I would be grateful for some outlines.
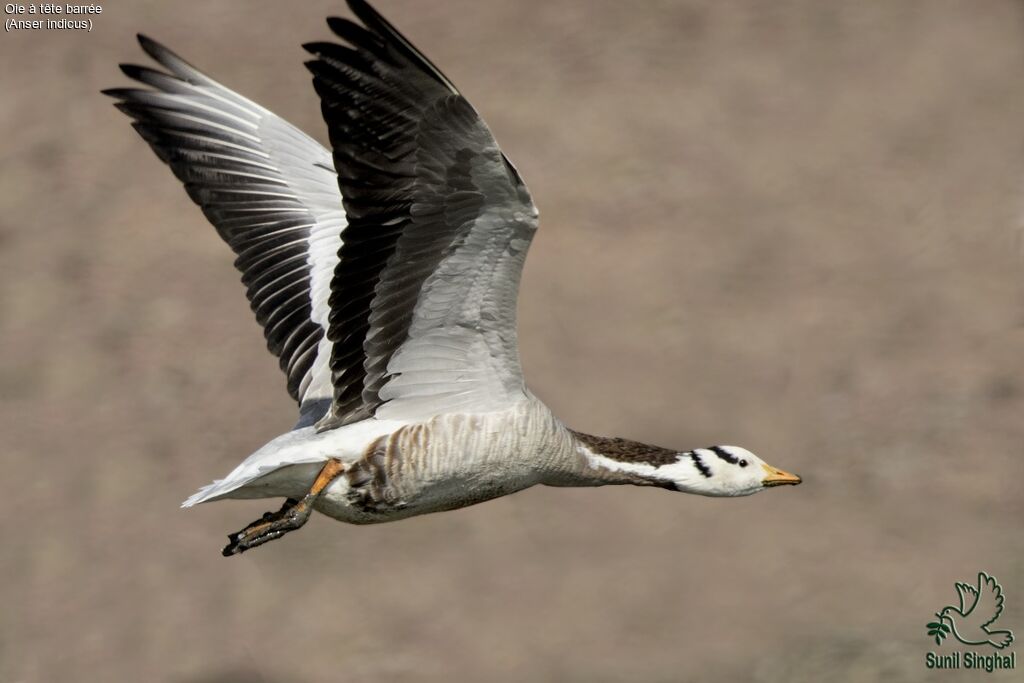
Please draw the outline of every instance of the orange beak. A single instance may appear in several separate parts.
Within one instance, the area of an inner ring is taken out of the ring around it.
[[[766,487],[785,485],[796,485],[801,483],[801,478],[797,475],[789,473],[763,463],[762,467],[767,472],[762,484]]]

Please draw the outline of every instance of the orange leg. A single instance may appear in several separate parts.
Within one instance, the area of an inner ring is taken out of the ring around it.
[[[300,500],[289,498],[277,513],[266,512],[262,518],[250,524],[240,531],[228,536],[230,543],[221,551],[224,556],[236,555],[280,537],[303,526],[311,515],[313,503],[329,484],[345,471],[345,465],[333,457],[325,463],[307,494]]]

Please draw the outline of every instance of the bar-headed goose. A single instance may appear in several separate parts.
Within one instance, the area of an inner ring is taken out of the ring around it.
[[[164,70],[123,64],[124,74],[149,87],[106,90],[163,162],[167,163],[234,253],[253,311],[300,407],[297,427],[260,448],[229,474],[190,497],[183,506],[227,498],[285,497],[283,507],[230,536],[224,555],[240,553],[301,527],[314,509],[346,523],[377,523],[466,506],[541,484],[556,486],[641,485],[712,496],[740,496],[801,479],[770,466],[746,449],[723,445],[680,452],[623,439],[592,436],[568,429],[525,386],[517,353],[516,300],[521,271],[539,216],[525,184],[473,107],[435,66],[365,1],[347,0],[359,22],[331,17],[329,27],[345,44],[318,41],[305,46],[332,148],[328,150],[272,113],[214,81],[159,44],[140,35],[141,46]]]

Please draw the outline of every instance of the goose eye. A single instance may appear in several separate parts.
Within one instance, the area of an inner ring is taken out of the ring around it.
[[[741,459],[737,462],[741,468],[743,467],[747,467],[749,462],[745,459]]]

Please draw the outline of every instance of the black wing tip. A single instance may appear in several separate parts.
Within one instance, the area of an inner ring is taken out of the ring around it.
[[[458,95],[458,90],[452,81],[421,51],[391,23],[365,0],[346,0],[350,9],[364,24],[367,31],[402,54],[426,74],[438,82],[453,93]]]
[[[144,52],[154,59],[160,62],[160,53],[168,51],[163,45],[157,41],[142,33],[137,33],[136,36],[137,41]]]
[[[201,71],[179,55],[161,43],[139,32],[136,37],[141,47],[146,54],[178,78],[191,82],[195,78],[207,78]]]
[[[372,16],[381,17],[380,13],[365,0],[345,0],[349,10],[361,18],[364,13]]]
[[[314,76],[314,88],[317,81],[318,80],[325,75],[325,65],[318,59],[313,59],[311,60],[307,60],[303,62],[303,66]]]
[[[126,76],[137,81],[142,81],[142,74],[153,71],[151,68],[133,63],[122,63],[118,65],[122,73]]]
[[[349,9],[362,24],[362,28],[383,37],[400,33],[371,5],[363,0],[346,0]],[[335,17],[328,17],[328,25],[337,33],[336,25],[352,24],[353,22]]]
[[[346,3],[352,13],[368,27],[379,32],[397,32],[387,19],[368,2],[364,0],[346,0]]]
[[[169,62],[178,61],[184,61],[171,50],[159,42],[139,32],[136,37],[140,46],[147,55],[166,68],[170,68]]]
[[[337,34],[341,31],[345,31],[344,27],[353,23],[348,19],[336,16],[327,16],[326,22],[331,31]]]
[[[115,99],[121,101],[127,100],[133,90],[130,88],[126,88],[121,87],[117,88],[108,88],[99,90],[101,94]]]
[[[136,37],[139,44],[147,55],[160,62],[159,55],[161,51],[168,52],[161,44],[142,33],[137,33]],[[152,68],[133,63],[121,63],[117,66],[123,74],[132,80],[145,83],[143,73],[154,71]],[[123,100],[128,99],[127,95],[132,91],[127,88],[109,88],[99,91],[104,95]]]
[[[335,43],[331,43],[324,41],[310,41],[312,42],[303,43],[301,46],[304,50],[311,54],[319,57],[323,52],[332,47],[336,47]]]

